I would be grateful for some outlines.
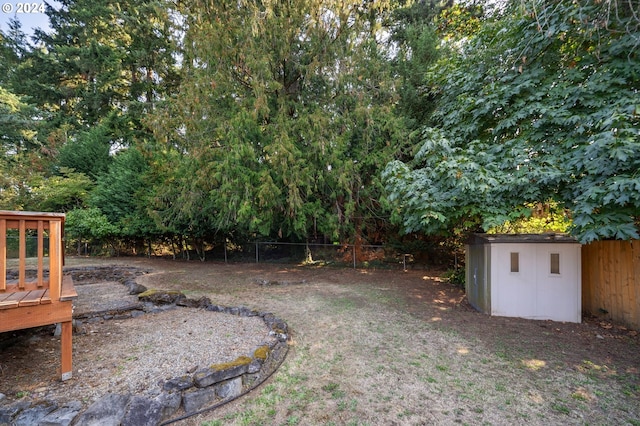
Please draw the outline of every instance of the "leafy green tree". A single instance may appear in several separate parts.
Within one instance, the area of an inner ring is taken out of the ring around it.
[[[40,150],[41,146],[36,136],[37,125],[33,118],[38,116],[38,112],[33,106],[26,103],[24,99],[7,90],[0,86],[0,208],[10,210],[22,210],[33,206],[32,182],[42,177],[43,162]]]
[[[106,243],[117,234],[117,229],[99,209],[95,208],[79,208],[67,212],[65,220],[65,234],[68,241],[76,241],[78,255],[83,254],[82,249],[83,243],[94,245],[101,245]]]
[[[26,170],[22,167],[19,162],[15,162],[4,157],[0,156],[0,209],[5,210],[30,210],[32,199],[31,187],[28,180],[34,175],[34,172]]]
[[[398,149],[398,141],[403,141],[404,125],[395,114],[395,78],[389,65],[383,25],[391,12],[385,2],[338,2],[317,0],[265,3],[252,1],[204,3],[195,0],[185,3],[180,12],[185,16],[184,73],[179,93],[156,117],[157,135],[167,149],[175,148],[181,161],[180,172],[157,195],[166,207],[156,210],[163,223],[172,228],[205,215],[211,233],[234,230],[296,240],[317,236],[341,240],[372,236],[386,216],[382,200],[381,169]]]
[[[40,211],[62,212],[85,207],[89,193],[94,184],[85,174],[76,172],[71,169],[61,168],[61,176],[54,176],[46,179],[42,179],[39,183],[35,183],[34,195]]]
[[[170,15],[172,3],[162,0],[114,2],[110,1],[62,0],[54,7],[46,7],[52,31],[36,30],[35,44],[27,45],[17,26],[8,35],[0,37],[0,52],[7,61],[0,61],[0,66],[6,66],[11,72],[1,76],[21,100],[28,99],[37,109],[30,107],[25,114],[13,111],[9,117],[17,125],[2,130],[11,132],[11,141],[15,145],[18,133],[32,132],[34,142],[20,159],[15,155],[12,159],[23,168],[31,166],[40,173],[35,180],[26,175],[21,181],[23,189],[37,188],[29,202],[32,208],[42,210],[65,210],[85,207],[86,193],[92,186],[80,176],[95,182],[102,178],[95,191],[104,192],[112,160],[110,153],[150,138],[151,132],[144,119],[175,85],[177,56],[175,44],[177,38]],[[150,221],[138,208],[128,214],[141,213],[140,222]],[[20,195],[13,194],[11,201],[24,206]],[[16,181],[6,184],[16,188]]]
[[[435,104],[435,99],[425,80],[426,70],[435,62],[439,53],[437,49],[439,40],[433,20],[442,8],[435,2],[416,2],[395,10],[392,31],[392,41],[397,44],[397,53],[393,59],[398,73],[401,77],[401,82],[399,86],[399,113],[406,118],[411,130],[424,125],[432,111]]]
[[[398,203],[397,217],[407,231],[440,232],[455,229],[487,229],[532,213],[525,203],[555,201],[572,213],[573,232],[582,242],[603,238],[638,238],[637,224],[640,208],[640,165],[638,95],[640,90],[638,62],[637,16],[626,2],[563,1],[547,2],[531,0],[524,2],[512,2],[496,20],[484,21],[478,34],[461,43],[430,70],[431,89],[438,94],[438,107],[432,117],[431,125],[422,132],[423,145],[410,163],[395,161],[387,166],[384,176],[391,200]]]
[[[57,120],[68,123],[75,127],[86,125],[94,125],[114,111],[121,105],[126,95],[126,78],[123,78],[122,60],[124,52],[117,43],[122,39],[124,32],[114,12],[114,6],[107,1],[63,0],[59,9],[48,8],[47,12],[52,32],[37,31],[38,47],[31,52],[17,77],[26,80],[22,86],[26,93],[32,96],[34,100],[54,114]]]
[[[144,180],[148,165],[139,151],[134,148],[129,148],[116,154],[107,171],[98,177],[96,185],[92,190],[88,201],[89,205],[100,210],[108,220],[112,224],[118,228],[117,235],[124,238],[146,237],[156,229],[148,215],[144,203],[146,199],[144,194],[147,189]]]

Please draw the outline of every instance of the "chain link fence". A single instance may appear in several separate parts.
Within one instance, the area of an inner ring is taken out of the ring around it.
[[[396,269],[418,269],[436,265],[449,265],[452,254],[444,248],[432,250],[428,255],[423,252],[419,253],[404,253],[392,247],[381,245],[330,244],[314,243],[295,243],[264,241],[239,246],[224,247],[224,262],[240,262],[273,263],[345,267],[359,268]],[[215,251],[208,254],[207,259],[220,259],[220,254]]]
[[[17,232],[11,232],[15,230],[8,230],[6,238],[6,259],[15,259],[19,258],[19,236]],[[36,234],[28,229],[25,241],[26,255],[27,258],[37,257],[38,251],[38,239]],[[43,241],[44,255],[48,257],[49,245],[49,239],[47,235],[44,235]]]
[[[86,245],[79,246],[72,242],[67,244],[68,255],[90,256],[97,255],[125,255],[155,257],[170,257],[174,259],[193,260],[222,261],[226,263],[262,263],[291,264],[311,266],[329,266],[359,268],[396,269],[427,269],[435,266],[445,269],[456,267],[461,257],[451,247],[437,243],[408,246],[326,243],[297,243],[270,241],[259,241],[239,243],[229,241],[210,243],[181,240],[168,242],[164,240],[142,245],[135,252],[123,250],[116,254],[111,253],[102,246],[90,246],[88,250]]]

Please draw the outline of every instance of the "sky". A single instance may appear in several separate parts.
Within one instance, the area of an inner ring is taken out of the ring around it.
[[[6,33],[9,28],[8,23],[11,18],[15,18],[21,22],[23,31],[28,35],[32,35],[35,28],[48,29],[49,25],[48,17],[43,11],[46,3],[56,7],[60,4],[55,1],[49,0],[45,2],[44,0],[27,1],[7,0],[0,0],[0,30]]]

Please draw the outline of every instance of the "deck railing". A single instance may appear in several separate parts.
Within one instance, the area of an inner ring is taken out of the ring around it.
[[[9,292],[48,289],[51,299],[56,300],[60,298],[62,276],[63,256],[62,238],[65,214],[57,213],[43,213],[4,211],[0,211],[0,293]],[[17,279],[7,279],[8,260],[7,255],[8,239],[12,230],[17,230],[18,238]],[[37,252],[35,257],[36,267],[35,277],[27,277],[27,238],[35,238],[37,242]],[[48,239],[48,247],[44,244]],[[36,236],[30,236],[35,232]]]

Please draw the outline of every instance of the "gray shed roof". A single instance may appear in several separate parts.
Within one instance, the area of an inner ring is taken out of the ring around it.
[[[474,245],[496,243],[575,243],[579,243],[576,239],[566,234],[556,233],[544,233],[542,234],[472,234],[467,241],[467,244]]]

